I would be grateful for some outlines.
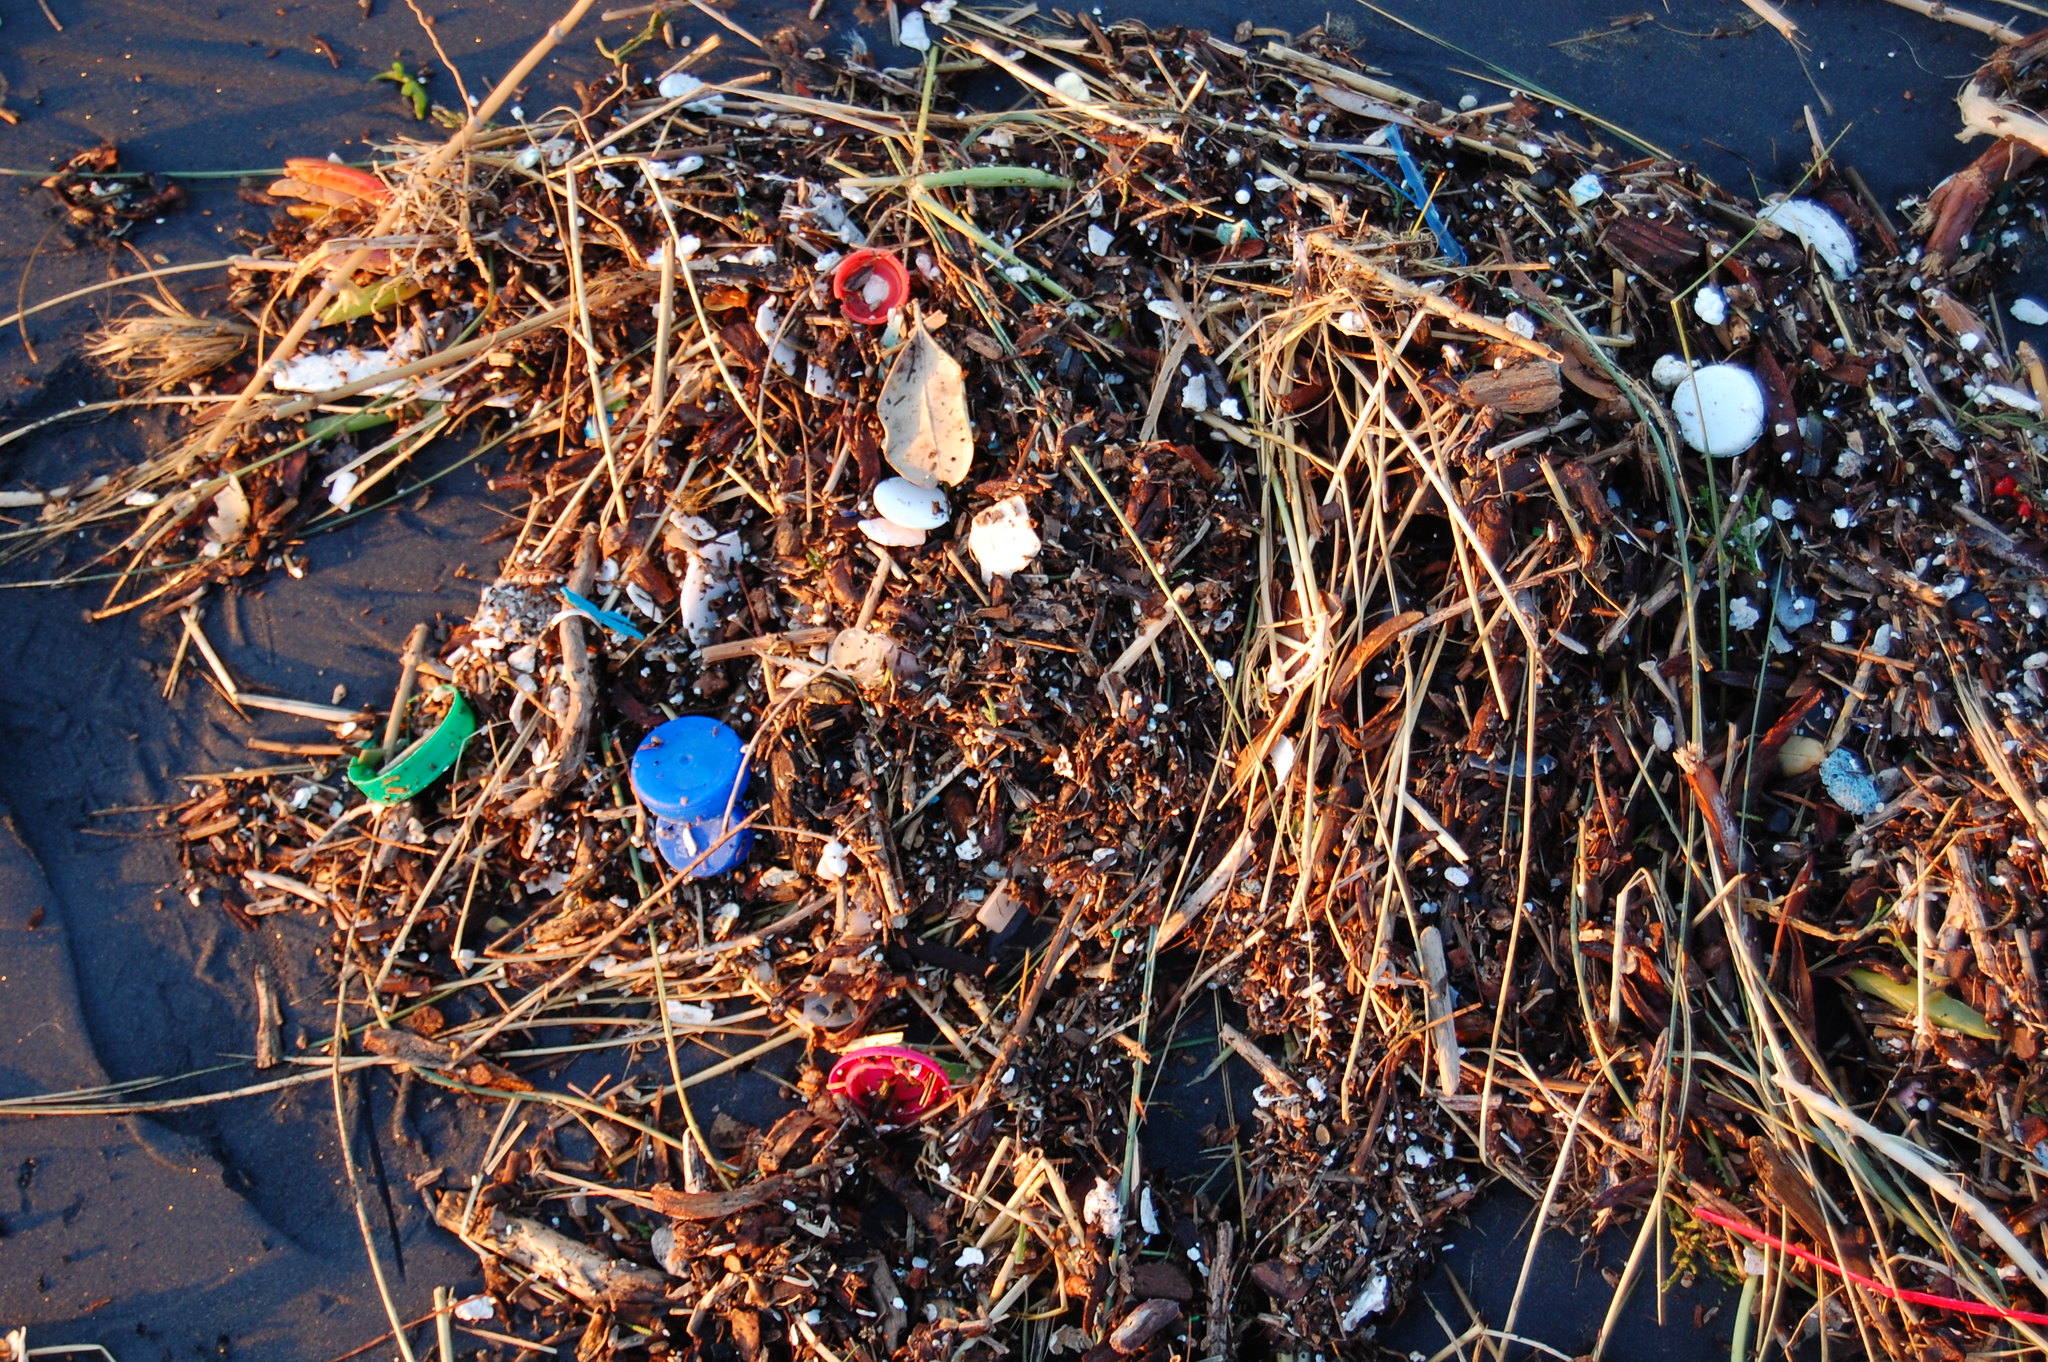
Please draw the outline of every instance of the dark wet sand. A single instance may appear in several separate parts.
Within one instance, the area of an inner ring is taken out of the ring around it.
[[[252,969],[266,961],[284,983],[288,1039],[321,1035],[315,929],[288,914],[244,935],[215,907],[184,901],[169,848],[135,833],[145,818],[94,812],[177,797],[176,774],[263,762],[241,745],[251,730],[193,677],[168,704],[158,694],[175,639],[167,627],[81,621],[98,596],[85,589],[0,592],[4,826],[0,826],[0,1098],[192,1070],[248,1052],[253,1031]],[[365,1343],[385,1328],[340,1175],[334,1112],[324,1084],[157,1119],[62,1118],[0,1122],[0,1166],[15,1188],[0,1197],[0,1327],[27,1324],[34,1344],[104,1343],[120,1359],[237,1356],[320,1362]],[[1925,189],[1969,155],[1954,139],[1953,89],[1987,49],[1986,41],[1871,0],[1783,4],[1809,31],[1806,67],[1769,31],[1711,38],[1750,21],[1735,0],[1654,4],[1435,0],[1388,6],[1751,193],[1785,186],[1810,150],[1801,109],[1811,103],[1827,136],[1853,123],[1839,150],[1888,202]],[[21,124],[0,129],[0,165],[37,170],[106,138],[133,169],[256,171],[296,154],[357,156],[363,140],[414,132],[391,86],[365,83],[398,56],[412,66],[433,55],[403,4],[380,0],[367,21],[352,0],[222,5],[49,0],[66,30],[57,33],[32,2],[0,3],[0,69]],[[380,704],[400,639],[418,618],[466,615],[496,559],[478,544],[505,510],[467,473],[418,503],[310,541],[304,581],[277,574],[212,605],[208,631],[242,679],[279,693],[326,700],[335,687]],[[477,1134],[415,1106],[421,1150],[391,1138],[391,1085],[377,1080],[348,1111],[380,1238],[394,1232],[404,1260],[396,1292],[408,1316],[425,1313],[434,1285],[475,1285],[475,1258],[428,1223],[408,1180],[430,1167],[470,1168]],[[33,180],[0,182],[0,312],[134,267],[134,256],[68,248]],[[104,299],[35,320],[0,337],[0,430],[110,390],[73,358],[78,335],[114,305]],[[1518,1329],[1573,1354],[1590,1344],[1626,1245],[1586,1250],[1561,1234],[1551,1240]],[[433,8],[443,42],[479,93],[521,54],[558,8],[524,0]],[[132,239],[153,263],[209,259],[234,249],[236,229],[262,230],[267,213],[240,203],[232,181],[193,181],[191,207]],[[151,423],[122,419],[0,448],[0,485],[50,485],[140,449]],[[1498,1199],[1455,1238],[1449,1262],[1498,1321],[1519,1269],[1525,1208]],[[1364,53],[1402,82],[1448,101],[1496,89],[1450,68],[1485,69],[1352,6]],[[1613,1356],[1725,1357],[1730,1310],[1696,1331],[1692,1299],[1672,1300],[1659,1333],[1646,1295]],[[1322,4],[1143,3],[1106,10],[1230,30],[1242,16],[1294,30],[1323,19]],[[599,69],[590,39],[626,29],[590,21],[524,98],[535,108]],[[1424,1311],[1400,1330],[1401,1346],[1436,1351],[1444,1335]],[[852,12],[838,0],[823,15],[821,41],[843,44]],[[1654,10],[1655,21],[1572,43],[1632,11]],[[732,13],[757,30],[773,26],[775,10],[749,2]],[[274,719],[254,733],[306,737],[306,726]],[[1440,1282],[1433,1294],[1456,1328],[1465,1316]]]

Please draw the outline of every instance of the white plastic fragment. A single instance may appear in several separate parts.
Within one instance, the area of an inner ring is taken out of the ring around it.
[[[1785,199],[1766,205],[1758,214],[1759,220],[1772,223],[1791,233],[1818,256],[1837,280],[1845,280],[1858,269],[1857,243],[1841,220],[1832,210],[1817,202],[1803,199]]]
[[[1098,1228],[1105,1239],[1114,1242],[1120,1234],[1123,1220],[1122,1201],[1117,1186],[1105,1178],[1098,1177],[1083,1201],[1082,1214],[1084,1222]]]
[[[928,537],[927,531],[906,526],[885,517],[878,516],[861,520],[858,524],[859,531],[872,542],[885,547],[914,548],[923,545]]]
[[[701,79],[686,72],[674,71],[662,77],[657,86],[658,93],[665,98],[682,98],[700,89],[704,83]]]
[[[664,182],[680,180],[703,168],[705,161],[701,155],[688,155],[673,161],[650,160],[644,163],[644,172],[649,179]]]
[[[2039,414],[2042,409],[2040,402],[2028,392],[2013,385],[1988,383],[1967,389],[1971,398],[1980,403],[1995,403],[2011,409],[2031,414]]]
[[[398,367],[401,362],[385,349],[344,348],[322,353],[300,353],[277,368],[271,376],[271,387],[284,392],[322,393]],[[366,394],[379,395],[396,391],[401,383],[393,382],[366,389]]]
[[[1666,390],[1675,389],[1691,371],[1691,366],[1679,355],[1667,353],[1658,357],[1651,367],[1651,376],[1653,383]]]
[[[694,516],[679,524],[684,542],[680,546],[688,561],[679,593],[678,612],[689,639],[700,648],[715,640],[721,622],[713,606],[736,588],[732,572],[742,553],[737,530],[720,535],[700,536],[692,531],[713,528]]]
[[[1717,286],[1705,285],[1694,295],[1693,306],[1696,316],[1708,326],[1720,326],[1727,318],[1727,301],[1725,292]]]
[[[1575,180],[1569,188],[1568,193],[1573,204],[1582,207],[1597,201],[1605,192],[1604,187],[1596,174],[1589,172]]]
[[[1738,596],[1731,600],[1728,607],[1728,624],[1739,631],[1747,631],[1754,628],[1760,621],[1762,617],[1758,607],[1746,596]]]
[[[1736,456],[1754,445],[1764,431],[1766,404],[1762,387],[1748,370],[1726,363],[1703,366],[1679,383],[1672,397],[1671,407],[1685,443],[1702,454],[1717,457]]]
[[[237,477],[230,475],[213,500],[214,512],[205,522],[210,547],[218,546],[223,547],[239,539],[248,527],[251,511],[251,504]]]
[[[706,87],[706,81],[679,69],[664,75],[657,84],[657,91],[663,98],[691,100],[685,107],[697,111],[715,113],[723,112],[723,96],[715,93],[695,99]]]
[[[2024,296],[2015,300],[2008,310],[2014,319],[2024,325],[2035,326],[2048,325],[2048,308],[2034,298]]]
[[[830,881],[845,878],[850,867],[850,853],[846,845],[835,839],[824,844],[820,851],[815,867],[815,873],[818,878]]]
[[[1089,254],[1098,258],[1109,255],[1114,246],[1114,235],[1098,223],[1090,223],[1087,235],[1087,250]]]
[[[944,526],[950,518],[950,505],[944,491],[936,487],[922,486],[903,476],[881,480],[874,489],[873,500],[877,513],[900,526],[921,531],[930,531]]]
[[[753,321],[754,330],[764,344],[772,347],[770,359],[785,375],[794,376],[799,355],[795,349],[783,336],[781,313],[772,300],[762,301],[757,309]]]
[[[904,47],[921,52],[929,51],[933,43],[927,29],[924,14],[920,11],[910,11],[902,16],[899,23],[898,38]]]
[[[457,1302],[452,1308],[452,1314],[456,1319],[472,1323],[489,1321],[496,1316],[496,1306],[494,1300],[488,1295],[480,1294]]]
[[[1794,592],[1786,592],[1777,598],[1774,608],[1775,621],[1786,631],[1796,631],[1811,623],[1817,617],[1818,607],[1815,598]]]
[[[969,550],[981,569],[985,583],[996,577],[1008,577],[1024,569],[1040,550],[1042,542],[1032,523],[1028,507],[1022,495],[1013,495],[977,513],[969,526]]]
[[[1385,1274],[1376,1274],[1367,1283],[1341,1315],[1339,1322],[1341,1331],[1347,1335],[1357,1328],[1368,1316],[1385,1311],[1390,1299],[1389,1280]]]
[[[1085,81],[1078,72],[1063,69],[1052,82],[1054,88],[1069,99],[1078,102],[1088,102],[1091,96]]]

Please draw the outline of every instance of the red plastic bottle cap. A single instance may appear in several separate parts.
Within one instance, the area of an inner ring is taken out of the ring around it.
[[[910,1124],[949,1099],[954,1086],[939,1061],[917,1050],[899,1046],[875,1046],[852,1051],[838,1060],[828,1075],[827,1090],[846,1098],[879,1126],[902,1126]]]
[[[891,253],[862,248],[848,254],[832,272],[832,293],[841,303],[846,317],[859,324],[872,326],[885,324],[893,313],[907,302],[910,294],[910,277],[904,264]],[[877,281],[883,290],[878,301],[870,301]]]

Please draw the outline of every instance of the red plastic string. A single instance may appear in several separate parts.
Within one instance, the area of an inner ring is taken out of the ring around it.
[[[1995,1306],[1981,1302],[1894,1287],[1854,1271],[1767,1232],[1752,1228],[1705,1206],[1694,1206],[1693,1213],[1697,1218],[1786,1253],[1806,1263],[1838,1275],[1851,1282],[1891,1299],[1959,1313],[2030,1324],[2048,1326],[2048,1315]]]

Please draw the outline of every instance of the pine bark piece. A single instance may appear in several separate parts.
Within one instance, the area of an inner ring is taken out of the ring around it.
[[[1155,1335],[1182,1319],[1181,1305],[1171,1300],[1156,1299],[1143,1302],[1129,1311],[1111,1332],[1107,1340],[1111,1348],[1119,1354],[1130,1355],[1142,1351]]]
[[[1465,379],[1459,386],[1460,396],[1467,402],[1511,414],[1524,415],[1541,414],[1556,410],[1562,395],[1559,366],[1541,361],[1528,361],[1493,370],[1482,370]]]

